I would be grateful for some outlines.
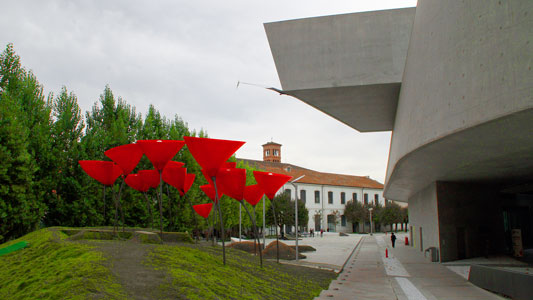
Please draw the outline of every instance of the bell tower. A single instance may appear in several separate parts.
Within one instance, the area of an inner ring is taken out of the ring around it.
[[[263,161],[274,162],[280,163],[281,161],[281,147],[282,145],[277,143],[271,142],[265,143],[267,144],[262,145],[263,149]]]

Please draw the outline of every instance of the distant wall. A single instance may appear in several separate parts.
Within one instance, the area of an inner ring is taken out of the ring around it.
[[[432,183],[421,191],[414,195],[409,200],[409,225],[411,226],[413,239],[410,244],[416,249],[420,250],[422,245],[422,251],[430,247],[439,247],[438,209],[437,198],[436,183]],[[422,228],[422,236],[420,236],[420,228]]]

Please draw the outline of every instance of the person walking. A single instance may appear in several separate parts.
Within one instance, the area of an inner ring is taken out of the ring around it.
[[[395,245],[396,237],[394,233],[392,231],[391,236],[391,240],[392,246],[394,249]]]

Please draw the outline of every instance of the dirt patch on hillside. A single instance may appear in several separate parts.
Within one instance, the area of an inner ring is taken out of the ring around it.
[[[279,243],[279,257],[280,259],[289,260],[294,260],[296,255],[296,251],[291,247],[284,243],[280,242]],[[278,250],[276,245],[278,241],[272,241],[263,251],[263,257],[269,259],[276,259]],[[299,253],[298,255],[299,259],[303,259],[307,257],[306,256]]]
[[[147,254],[156,246],[149,244],[142,244],[130,241],[84,241],[85,243],[95,245],[99,251],[101,251],[109,258],[108,263],[108,267],[127,293],[129,299],[137,299],[141,300],[156,299],[176,299],[176,292],[169,289],[171,280],[165,271],[156,269],[143,263]]]

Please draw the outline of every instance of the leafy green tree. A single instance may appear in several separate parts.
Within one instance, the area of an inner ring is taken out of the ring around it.
[[[344,213],[348,221],[354,224],[363,223],[363,232],[365,231],[364,224],[368,219],[368,211],[362,204],[362,203],[355,200],[351,200],[346,203],[346,204]]]
[[[90,208],[81,199],[82,188],[80,182],[80,180],[84,175],[78,165],[78,161],[80,158],[80,141],[82,136],[84,125],[82,118],[81,110],[78,104],[76,95],[63,87],[59,95],[53,99],[52,106],[52,116],[54,121],[52,125],[52,147],[51,152],[54,158],[54,171],[51,175],[53,186],[53,197],[46,203],[48,207],[48,213],[45,220],[45,225],[75,225],[80,214]]]
[[[394,203],[390,202],[379,212],[379,216],[378,216],[381,223],[386,225],[390,225],[391,229],[392,231],[393,229],[393,224],[396,224],[401,222],[402,221],[401,210],[400,206]]]
[[[44,205],[38,201],[33,192],[33,175],[35,172],[35,164],[33,164],[31,156],[27,150],[29,143],[28,139],[29,131],[22,122],[21,117],[22,113],[15,101],[5,94],[1,94],[0,103],[0,200],[0,243],[10,239],[15,238],[35,229],[44,213]]]
[[[0,216],[2,225],[0,231],[0,239],[4,240],[15,238],[28,232],[37,226],[45,213],[45,206],[42,201],[43,196],[50,190],[47,184],[50,170],[50,156],[48,152],[49,148],[50,112],[48,104],[44,99],[41,86],[32,72],[27,71],[20,65],[20,57],[14,53],[13,44],[9,44],[0,56],[0,153],[0,200]]]
[[[274,206],[277,221],[280,228],[280,232],[282,232],[285,225],[291,226],[295,226],[295,200],[291,200],[289,193],[281,193],[276,195],[272,203]],[[305,226],[308,222],[308,216],[309,212],[305,206],[304,202],[300,200],[298,203],[298,220],[299,226]],[[266,221],[268,225],[274,225],[274,219],[273,214],[271,209],[266,211]]]
[[[408,231],[407,230],[407,225],[409,221],[408,207],[402,207],[400,210],[400,214],[402,230]]]

